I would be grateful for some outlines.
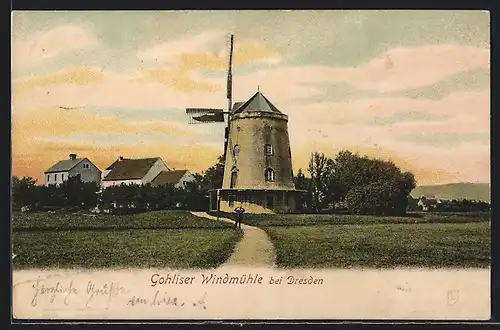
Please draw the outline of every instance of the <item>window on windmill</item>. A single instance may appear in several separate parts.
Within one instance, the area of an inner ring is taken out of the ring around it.
[[[265,171],[265,180],[268,181],[274,181],[275,179],[275,173],[273,169],[269,168],[268,167]]]
[[[266,144],[265,147],[265,154],[268,155],[273,155],[273,146],[270,144]]]
[[[230,188],[234,188],[236,186],[237,182],[237,177],[238,173],[237,170],[232,170],[231,174],[230,183]]]
[[[233,155],[236,156],[234,157],[239,156],[240,151],[240,147],[239,145],[235,145],[233,149]]]

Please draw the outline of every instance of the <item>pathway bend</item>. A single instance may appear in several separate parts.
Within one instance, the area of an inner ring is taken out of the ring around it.
[[[231,267],[235,266],[254,267],[275,267],[276,263],[276,255],[274,247],[265,231],[259,228],[253,226],[242,224],[241,228],[243,231],[243,237],[237,244],[233,253],[221,267]],[[217,221],[217,217],[210,215],[205,212],[190,212],[196,216],[206,218],[212,220]],[[227,218],[219,217],[219,221],[229,222],[234,224],[233,220]]]

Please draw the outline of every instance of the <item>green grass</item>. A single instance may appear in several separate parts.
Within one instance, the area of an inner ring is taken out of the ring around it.
[[[127,215],[101,215],[91,217],[80,214],[15,213],[13,217],[13,251],[17,255],[13,262],[14,269],[37,268],[53,268],[160,267],[168,267],[181,269],[192,268],[211,268],[216,267],[225,261],[233,251],[235,245],[242,236],[241,230],[235,230],[231,224],[197,217],[188,212],[176,211],[166,211]]]
[[[186,211],[160,211],[126,215],[118,215],[100,214],[95,217],[78,213],[72,214],[66,213],[56,213],[52,214],[44,212],[28,213],[15,212],[13,215],[13,231],[19,231],[42,230],[74,230],[121,229],[176,229],[199,228],[230,228],[231,224],[224,222],[210,221],[203,218],[197,217]]]
[[[346,225],[357,224],[362,225],[385,224],[411,224],[434,223],[462,223],[490,221],[490,213],[465,213],[461,214],[453,213],[445,214],[447,213],[419,213],[417,214],[410,214],[406,216],[380,216],[337,214],[245,214],[243,223],[254,226],[261,227],[268,227],[283,226],[287,227],[300,226]],[[219,216],[234,219],[235,213],[223,213],[221,212]]]
[[[227,229],[213,230],[209,229],[189,230],[137,230],[97,232],[93,231],[16,232],[13,235],[13,250],[17,255],[13,263],[14,269],[38,268],[82,268],[135,267],[147,268],[152,267],[169,267],[177,269],[200,268],[206,269],[216,267],[225,261],[233,251],[235,245],[242,235],[241,230]]]
[[[402,224],[346,225],[325,225],[290,227],[268,227],[264,228],[269,235],[276,249],[278,266],[286,268],[332,268],[369,267],[382,268],[413,267],[427,267],[431,268],[446,267],[454,268],[471,267],[490,267],[491,259],[490,245],[491,241],[490,222],[444,223]]]

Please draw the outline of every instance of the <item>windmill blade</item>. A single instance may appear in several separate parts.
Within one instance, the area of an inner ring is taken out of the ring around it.
[[[189,123],[191,124],[204,123],[225,122],[223,109],[198,108],[186,108],[186,114],[190,117]]]
[[[229,108],[230,106],[231,108],[232,92],[232,65],[233,51],[234,37],[231,33],[230,39],[229,56],[228,55],[229,61],[228,65],[227,82],[227,99],[230,100],[229,103]],[[229,112],[232,109],[228,108]]]

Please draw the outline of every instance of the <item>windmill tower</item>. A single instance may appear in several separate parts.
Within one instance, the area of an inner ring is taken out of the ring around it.
[[[236,206],[243,206],[248,213],[256,213],[292,212],[298,208],[298,197],[302,190],[296,190],[294,185],[291,152],[288,131],[288,116],[276,108],[259,90],[247,102],[237,102],[232,107],[232,64],[233,36],[231,35],[227,84],[228,110],[216,109],[187,109],[186,111],[191,117],[193,122],[225,122],[224,114],[228,114],[225,130],[224,157],[224,173],[222,187],[210,193],[210,210],[232,212]]]

